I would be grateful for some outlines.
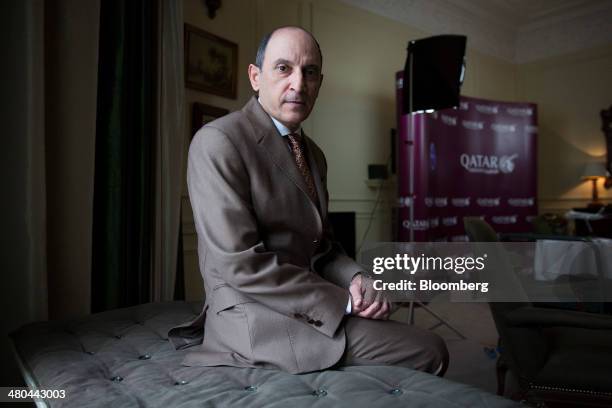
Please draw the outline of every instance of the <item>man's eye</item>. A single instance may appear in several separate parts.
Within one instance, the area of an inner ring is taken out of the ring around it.
[[[311,68],[306,70],[306,75],[310,76],[311,77],[315,77],[319,75],[319,73],[317,69]]]
[[[277,68],[278,71],[281,72],[286,72],[288,69],[289,68],[285,65],[278,65]]]

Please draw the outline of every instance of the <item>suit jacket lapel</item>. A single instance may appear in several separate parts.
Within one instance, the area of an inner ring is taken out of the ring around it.
[[[283,172],[304,194],[307,199],[311,201],[306,184],[302,176],[297,167],[294,159],[285,140],[279,134],[270,117],[263,109],[254,96],[245,106],[243,110],[249,119],[254,129],[257,142],[267,150],[271,159]]]
[[[323,185],[322,178],[319,165],[315,159],[313,151],[312,142],[305,134],[304,137],[304,145],[306,150],[306,154],[313,179],[317,192],[319,203],[317,203],[319,207],[321,214],[321,219],[326,219],[327,212],[326,193]]]

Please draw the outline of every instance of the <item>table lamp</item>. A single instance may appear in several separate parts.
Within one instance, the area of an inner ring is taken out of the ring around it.
[[[597,180],[601,178],[605,178],[607,176],[607,172],[605,166],[603,162],[592,162],[586,164],[582,176],[582,180],[590,180],[592,183],[592,200],[590,204],[589,202],[589,207],[597,206],[601,206],[602,204],[598,197]]]

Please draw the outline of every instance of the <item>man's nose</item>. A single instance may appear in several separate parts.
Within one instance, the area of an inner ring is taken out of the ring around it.
[[[298,91],[302,91],[305,85],[304,76],[301,70],[294,70],[291,77],[291,86],[293,90]]]

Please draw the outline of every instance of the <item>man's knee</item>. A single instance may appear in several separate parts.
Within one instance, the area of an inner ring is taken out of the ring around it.
[[[443,339],[434,333],[431,333],[432,341],[427,346],[426,357],[428,361],[424,370],[425,371],[441,377],[445,374],[449,364],[449,352]]]

